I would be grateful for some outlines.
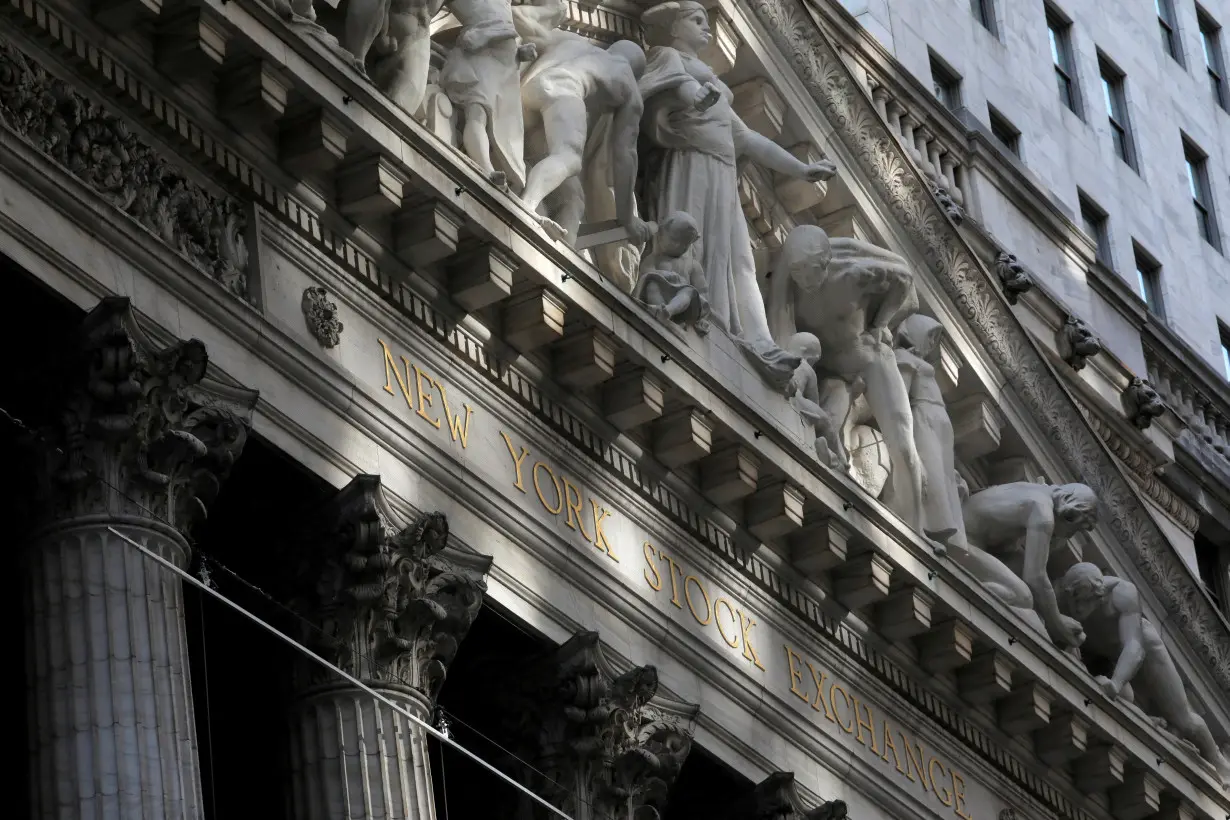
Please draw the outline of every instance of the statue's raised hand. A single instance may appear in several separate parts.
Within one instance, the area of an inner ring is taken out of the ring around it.
[[[835,176],[837,171],[836,165],[830,160],[825,159],[808,165],[804,173],[804,178],[809,181],[814,182],[819,182],[828,180]]]
[[[531,62],[537,59],[538,55],[537,48],[534,43],[525,43],[518,47],[516,55],[517,61],[522,63],[527,62]]]
[[[697,110],[702,112],[707,110],[717,103],[721,97],[721,91],[715,84],[708,82],[700,86],[692,102],[693,107]]]
[[[649,241],[653,236],[657,229],[656,223],[643,221],[639,218],[634,216],[627,221],[624,226],[628,232],[629,238],[635,245],[643,245]]]
[[[1120,687],[1112,680],[1105,676],[1096,676],[1095,681],[1109,699],[1114,700],[1118,699],[1120,694]]]

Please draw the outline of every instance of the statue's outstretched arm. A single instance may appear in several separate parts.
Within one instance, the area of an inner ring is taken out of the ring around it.
[[[534,0],[531,4],[513,6],[512,10],[514,27],[518,35],[528,41],[542,41],[566,19],[567,8],[563,0]]]
[[[859,291],[883,285],[886,289],[875,314],[871,319],[869,329],[891,329],[919,308],[913,272],[904,258],[893,252],[864,241],[846,237],[831,237],[832,257],[830,269],[835,276],[850,277],[859,280]]]
[[[1138,592],[1135,586],[1125,581],[1119,581],[1111,591],[1111,600],[1119,616],[1118,630],[1122,648],[1116,663],[1112,679],[1118,691],[1130,683],[1139,670],[1145,658],[1143,620],[1142,610]]]
[[[804,163],[784,148],[763,135],[747,127],[737,115],[732,114],[734,144],[737,156],[746,156],[764,168],[796,178],[804,178],[812,168]],[[826,178],[835,175],[831,172]]]
[[[639,92],[633,86],[628,100],[615,112],[611,125],[610,140],[616,209],[616,219],[620,225],[630,226],[636,218],[635,183],[638,168],[637,139],[644,106]],[[642,242],[648,237],[636,236],[635,241]]]
[[[1063,621],[1052,584],[1047,574],[1047,566],[1054,527],[1054,514],[1052,508],[1048,502],[1037,506],[1027,522],[1024,548],[1023,579],[1033,594],[1035,608],[1053,638],[1062,643],[1075,644],[1076,640],[1071,629]]]

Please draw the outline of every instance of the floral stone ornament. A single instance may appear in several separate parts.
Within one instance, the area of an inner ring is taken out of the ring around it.
[[[336,303],[328,299],[327,291],[321,286],[313,286],[305,289],[301,305],[307,328],[314,338],[326,349],[332,349],[339,344],[343,325],[338,318],[338,309]]]

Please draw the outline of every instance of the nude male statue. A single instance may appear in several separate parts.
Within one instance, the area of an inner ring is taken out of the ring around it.
[[[1197,747],[1201,755],[1216,767],[1224,783],[1230,783],[1230,765],[1220,752],[1206,723],[1190,704],[1183,681],[1157,629],[1143,617],[1139,593],[1134,584],[1116,577],[1106,576],[1095,564],[1079,563],[1072,566],[1058,582],[1056,592],[1060,610],[1080,622],[1086,633],[1084,647],[1116,663],[1111,677],[1099,676],[1095,679],[1108,698],[1134,700],[1131,683],[1137,681],[1136,689],[1148,699],[1150,710],[1165,720],[1171,729]]]
[[[824,376],[834,376],[849,385],[861,379],[865,385],[865,397],[891,454],[894,497],[900,500],[906,521],[921,535],[924,531],[923,506],[925,478],[916,447],[909,396],[898,368],[892,330],[919,307],[912,271],[902,256],[858,239],[828,236],[819,226],[802,225],[792,230],[782,248],[767,300],[771,334],[780,345],[802,330],[817,335],[824,351],[819,364]],[[852,399],[850,390],[824,390],[824,409],[834,421],[847,419]],[[943,554],[944,546],[935,543],[936,553]]]
[[[1065,541],[1077,533],[1093,529],[1097,521],[1097,498],[1089,487],[1082,484],[1055,486],[1022,481],[991,487],[969,496],[962,507],[967,539],[972,547],[981,548],[991,560],[978,560],[977,566],[968,567],[991,592],[1014,608],[1035,610],[1053,641],[1062,648],[1079,647],[1085,638],[1079,624],[1061,614],[1054,589],[1046,571],[1052,545]],[[1020,579],[1001,559],[1023,549],[1023,565]],[[979,554],[971,549],[976,560]]]
[[[412,115],[418,110],[427,89],[431,53],[430,20],[443,6],[443,0],[350,0],[341,44],[353,55],[356,68],[365,74],[368,53],[375,49],[380,55],[376,71],[377,81],[390,98]]]
[[[615,182],[617,222],[625,228],[634,244],[644,244],[652,234],[652,226],[637,217],[635,204],[636,148],[643,106],[637,83],[647,64],[643,49],[633,41],[621,40],[604,49],[576,34],[556,28],[567,12],[561,0],[536,0],[535,4],[513,7],[514,24],[523,41],[534,46],[539,56],[523,75],[521,94],[530,153],[542,156],[530,171],[521,200],[533,214],[547,200],[551,216],[539,219],[552,238],[575,240],[584,210],[584,196],[580,176],[592,127],[605,115],[612,116],[602,149],[608,152]]]

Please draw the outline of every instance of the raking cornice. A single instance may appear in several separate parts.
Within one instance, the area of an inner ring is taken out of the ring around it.
[[[1094,489],[1103,505],[1103,513],[1124,555],[1136,564],[1166,610],[1166,619],[1175,623],[1209,668],[1218,685],[1230,691],[1230,634],[1146,509],[1145,503],[1079,409],[1076,401],[1011,310],[989,274],[943,212],[921,176],[888,131],[834,46],[800,0],[750,0],[749,8],[788,61],[870,183],[930,267],[931,274],[955,304],[959,312],[1054,446],[1062,463]]]

